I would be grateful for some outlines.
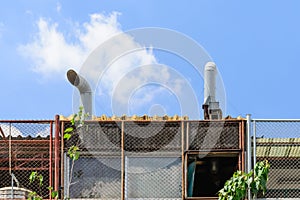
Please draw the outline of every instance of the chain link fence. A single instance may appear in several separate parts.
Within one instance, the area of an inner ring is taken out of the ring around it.
[[[110,122],[104,121],[98,122],[87,122],[84,127],[80,129],[78,137],[65,142],[64,154],[65,154],[65,195],[74,198],[122,199],[122,195],[127,199],[161,198],[166,199],[181,199],[182,191],[182,164],[181,160],[182,150],[182,131],[181,122],[154,122],[144,121],[140,122],[126,121],[114,121]],[[78,145],[81,150],[79,160],[73,163],[67,154],[68,148],[73,145]],[[64,128],[68,128],[71,124],[65,123]]]
[[[242,169],[244,150],[244,144],[242,140],[244,132],[244,124],[242,120],[217,121],[213,122],[205,121],[136,121],[124,120],[122,121],[89,121],[76,131],[76,136],[64,142],[64,195],[76,199],[105,199],[109,200],[122,199],[136,200],[143,199],[156,199],[171,200],[185,198],[188,188],[193,187],[186,182],[191,182],[187,176],[192,173],[194,174],[195,192],[186,198],[195,196],[202,197],[209,195],[215,196],[222,183],[231,176],[234,170]],[[67,152],[72,145],[80,146],[80,158],[74,162],[70,159]],[[203,186],[200,183],[203,177],[212,185],[206,186],[213,192],[207,191],[197,192],[197,187]],[[193,171],[185,172],[184,165],[188,165],[193,162],[196,166]],[[70,127],[71,123],[63,122],[63,129]],[[211,170],[212,165],[217,168],[221,165],[222,169]],[[213,189],[210,187],[218,187]]]
[[[21,198],[20,191],[22,191],[25,196],[31,191],[35,191],[40,196],[47,198],[49,197],[49,192],[47,188],[51,183],[51,158],[50,154],[52,151],[50,148],[50,135],[52,135],[53,123],[52,121],[0,121],[0,180],[0,190],[2,195],[4,194],[8,195],[1,198],[12,198],[16,199]],[[43,186],[40,187],[38,182],[30,183],[29,178],[31,172],[36,172],[43,176]]]
[[[98,121],[88,122],[80,131],[78,136],[62,143],[58,142],[56,147],[64,151],[58,151],[59,157],[55,157],[53,132],[57,128],[53,121],[0,121],[0,199],[5,191],[11,195],[12,188],[16,199],[20,191],[26,193],[34,191],[45,198],[49,198],[48,186],[56,182],[63,194],[74,199],[101,199],[118,200],[123,198],[128,199],[182,199],[188,191],[188,172],[184,170],[184,165],[190,169],[190,164],[197,161],[196,174],[208,170],[211,163],[220,155],[219,162],[231,168],[221,174],[229,173],[244,166],[243,152],[245,139],[244,134],[245,127],[242,121],[209,122],[201,121]],[[253,160],[259,161],[267,159],[271,163],[270,177],[267,187],[266,198],[299,198],[300,191],[300,120],[252,120],[253,135],[256,138],[253,151],[257,153]],[[80,157],[74,164],[66,153],[71,145],[78,145],[80,149]],[[37,172],[43,176],[43,186],[39,187],[38,183],[29,183],[29,177],[32,171]],[[54,162],[56,158],[60,172],[54,181]],[[213,153],[205,157],[199,157],[198,152],[209,152]],[[67,122],[62,122],[61,132],[71,125]],[[219,181],[212,179],[215,185]],[[202,185],[195,180],[195,184]]]
[[[73,198],[88,198],[121,199],[121,190],[122,172],[121,168],[122,164],[121,157],[121,139],[122,141],[121,132],[121,122],[104,122],[100,123],[96,122],[88,122],[78,133],[78,138],[71,138],[69,141],[65,140],[64,155],[64,172],[65,176],[64,181],[64,195]],[[80,156],[78,161],[74,162],[67,156],[68,149],[73,145],[77,145],[80,149]],[[71,125],[67,123],[64,126],[65,129]]]
[[[257,161],[268,160],[270,164],[269,180],[267,186],[266,198],[300,198],[300,120],[252,120],[253,132],[256,137],[256,149],[255,147]]]

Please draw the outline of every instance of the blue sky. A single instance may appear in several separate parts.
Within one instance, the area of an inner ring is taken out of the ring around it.
[[[255,118],[299,118],[299,110],[300,94],[298,90],[300,83],[300,55],[300,2],[296,0],[272,0],[247,2],[239,0],[193,0],[189,1],[159,0],[139,1],[135,0],[113,1],[87,1],[69,0],[61,1],[43,0],[13,0],[3,2],[0,11],[0,63],[1,71],[0,86],[1,90],[0,119],[52,119],[55,114],[69,115],[74,112],[74,89],[66,80],[66,73],[69,68],[74,68],[79,71],[87,57],[95,48],[115,34],[138,28],[149,27],[165,28],[186,35],[202,46],[216,64],[223,82],[226,98],[221,98],[226,107],[225,114],[235,117],[249,113]],[[172,114],[186,115],[177,108],[182,103],[177,97],[176,88],[156,87],[156,83],[130,93],[126,103],[128,114]],[[203,101],[203,81],[189,64],[178,56],[155,49],[145,49],[118,64],[135,64],[132,60],[139,64],[158,63],[172,67],[190,83],[198,101],[202,118],[201,105]],[[115,82],[109,77],[118,77],[115,73],[124,70],[121,65],[108,71],[103,80],[104,88],[100,89],[95,85],[95,115],[120,113],[116,110],[121,103],[116,100],[117,107],[112,108],[110,104],[111,99],[122,99],[122,93],[109,94],[110,90],[116,88],[120,82]],[[141,73],[132,71],[127,82],[141,84]],[[157,74],[169,76],[166,71],[156,71]],[[154,81],[162,81],[155,77]]]

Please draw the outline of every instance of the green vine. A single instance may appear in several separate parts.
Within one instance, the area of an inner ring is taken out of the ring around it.
[[[78,113],[73,115],[72,119],[70,120],[71,126],[71,127],[66,128],[64,131],[64,136],[63,134],[64,139],[69,140],[78,134],[79,129],[83,127],[85,118],[89,115],[83,113],[83,108],[82,105],[79,109]],[[70,173],[70,177],[68,181],[67,195],[68,196],[63,199],[70,199],[69,195],[69,191],[70,187],[73,183],[72,182],[73,172],[75,161],[78,160],[80,155],[79,140],[77,140],[76,144],[69,147],[67,154],[70,158],[72,161]],[[30,184],[35,183],[33,182],[38,182],[38,187],[41,194],[43,183],[43,176],[36,171],[32,171],[29,177],[29,180]],[[43,197],[39,196],[36,191],[31,191],[28,196],[28,200],[43,200]],[[51,192],[51,197],[55,199],[58,199],[59,195],[58,191],[55,190],[50,186],[46,188]]]
[[[42,188],[43,184],[43,179],[44,181],[43,175],[37,172],[38,171],[32,171],[29,177],[29,183],[31,184],[35,182],[38,182],[38,185],[40,193],[41,193]],[[28,200],[41,200],[44,198],[36,193],[38,192],[33,191],[31,192],[30,192],[28,196]],[[51,197],[55,199],[58,199],[58,193],[57,191],[53,191],[53,188],[49,186],[47,189],[51,192]]]
[[[247,191],[250,189],[252,195],[255,196],[260,192],[262,192],[264,196],[266,191],[267,187],[266,187],[268,179],[268,175],[270,167],[270,166],[267,160],[266,161],[262,161],[255,164],[254,171],[252,170],[248,173],[247,173],[240,171],[235,172],[231,178],[227,181],[226,182],[224,186],[219,192],[219,200],[240,200],[246,197]]]
[[[79,106],[79,111],[78,113],[73,115],[72,119],[70,120],[71,124],[71,127],[66,128],[64,131],[64,139],[68,140],[67,141],[76,136],[78,136],[79,131],[84,125],[84,121],[88,115],[89,114],[84,114],[82,105],[80,108]],[[80,155],[80,150],[79,146],[80,140],[77,140],[75,145],[70,146],[68,150],[67,154],[70,158],[72,161],[70,172],[67,189],[67,197],[64,198],[66,199],[70,199],[70,186],[74,184],[72,181],[72,179],[74,172],[74,167],[75,161],[79,159]]]

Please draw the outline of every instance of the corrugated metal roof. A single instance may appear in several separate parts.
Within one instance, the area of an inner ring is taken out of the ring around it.
[[[158,115],[151,116],[144,114],[146,115],[139,116],[135,115],[129,116],[125,115],[119,116],[112,115],[114,116],[108,116],[104,114],[100,116],[94,116],[93,115],[92,120],[99,121],[118,121],[122,120],[133,121],[174,121],[189,120],[189,117],[187,116],[180,116],[176,114],[173,116],[166,115],[162,116],[156,116]],[[225,120],[244,120],[246,119],[240,116],[239,116],[236,118],[230,117],[232,116],[228,116],[222,119]],[[73,117],[75,115],[66,116],[60,115],[60,120],[66,121],[70,121]],[[201,121],[203,120],[198,120]]]
[[[135,115],[131,116],[124,115],[120,116],[114,116],[116,115],[111,116],[107,116],[104,114],[101,116],[94,116],[93,115],[92,120],[99,121],[117,121],[121,120],[134,121],[165,121],[163,120],[170,121],[189,120],[188,116],[177,116],[179,115],[170,116],[166,115],[162,116],[156,116],[158,115],[150,116],[146,115],[140,116]],[[60,115],[60,120],[66,120],[70,121],[73,117],[73,115],[68,116],[68,117]]]
[[[257,157],[268,157],[281,158],[285,157],[294,158],[300,158],[300,138],[259,138],[255,141],[257,142],[257,146],[256,153]]]

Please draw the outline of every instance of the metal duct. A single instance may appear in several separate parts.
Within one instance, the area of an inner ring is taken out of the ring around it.
[[[80,93],[81,102],[83,106],[84,110],[84,112],[88,114],[89,116],[86,118],[91,120],[93,112],[92,91],[90,86],[88,82],[80,75],[73,70],[71,68],[67,73],[67,77],[70,83],[78,89]]]
[[[216,66],[214,62],[207,62],[205,66],[204,73],[204,101],[203,105],[204,113],[204,119],[221,119],[222,117],[222,113],[219,107],[219,102],[216,101],[216,80],[217,70]]]

